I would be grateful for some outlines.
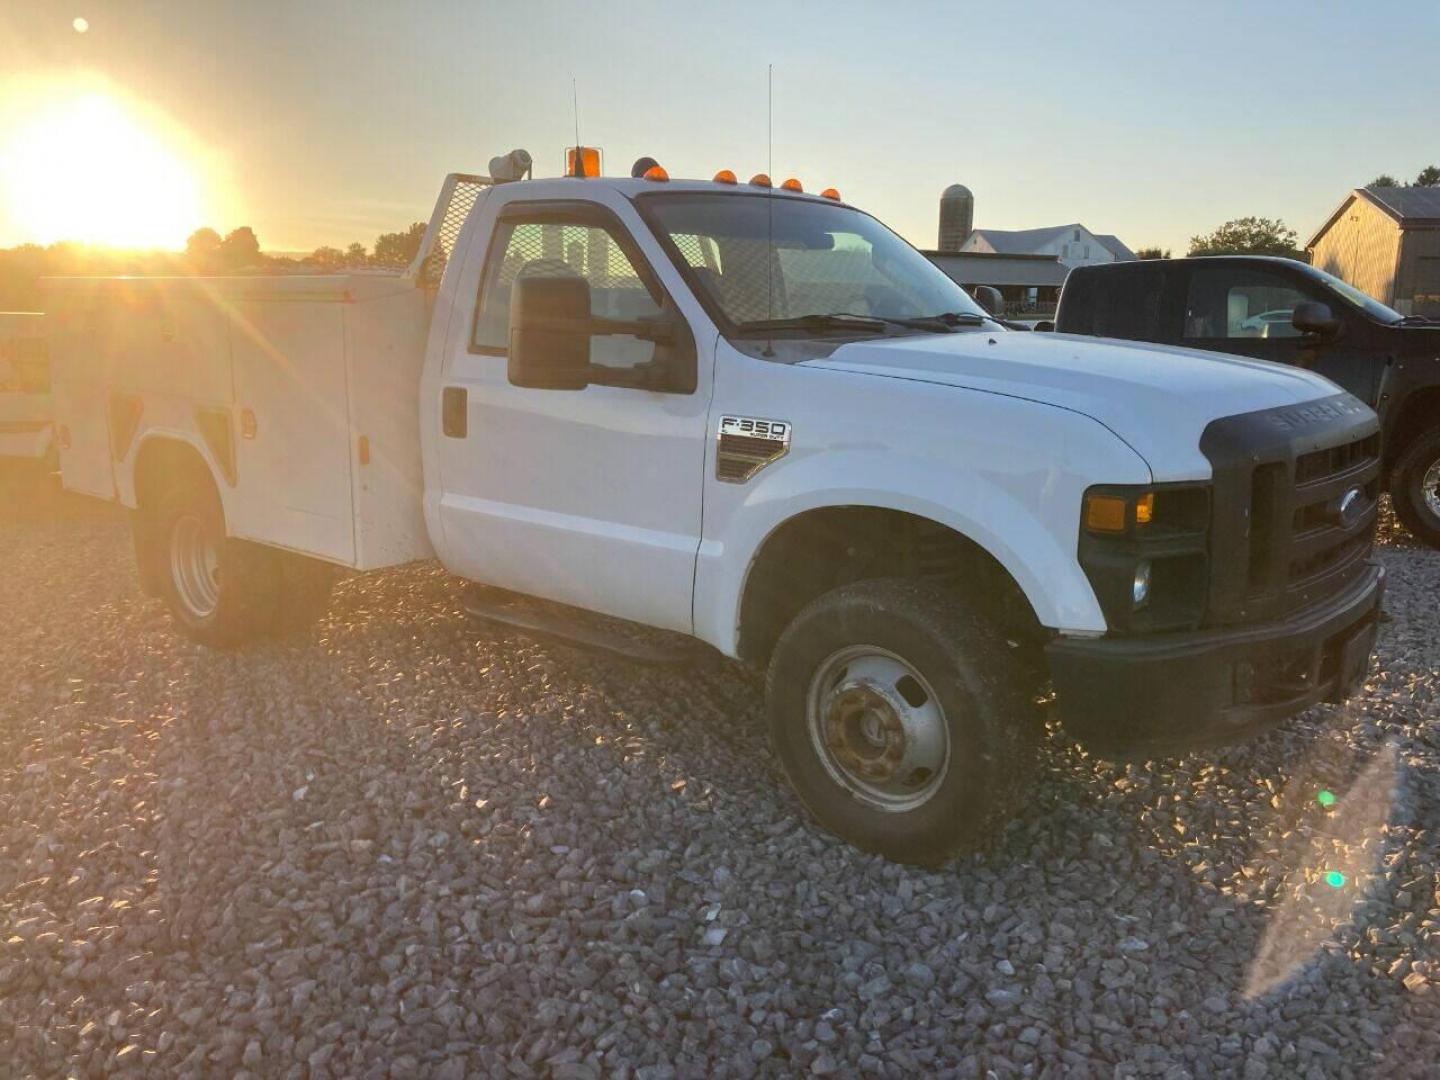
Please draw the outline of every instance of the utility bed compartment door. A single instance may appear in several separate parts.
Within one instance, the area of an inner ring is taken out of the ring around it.
[[[345,304],[341,302],[235,301],[230,328],[238,417],[236,513],[232,528],[236,535],[352,565],[355,557],[344,326]]]
[[[49,343],[54,414],[57,427],[62,484],[68,490],[107,499],[116,497],[108,424],[107,397],[108,360],[97,346],[98,313],[72,292],[50,286],[46,293],[46,332]]]

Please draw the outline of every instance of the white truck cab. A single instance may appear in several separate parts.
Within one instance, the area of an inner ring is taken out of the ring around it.
[[[335,565],[367,570],[434,555],[455,575],[486,586],[689,636],[766,670],[774,748],[802,800],[825,826],[863,847],[903,860],[933,863],[984,837],[1022,787],[1040,729],[1036,702],[1052,684],[1062,720],[1099,750],[1133,752],[1239,737],[1323,699],[1342,699],[1366,670],[1378,619],[1383,573],[1370,561],[1379,464],[1377,420],[1368,408],[1322,378],[1294,368],[1115,341],[1007,332],[909,244],[831,191],[819,196],[757,180],[679,181],[652,167],[636,178],[567,177],[502,183],[460,174],[448,178],[417,261],[405,275],[51,282],[48,305],[66,484],[133,508],[142,581],[198,640],[233,645],[315,615]]]

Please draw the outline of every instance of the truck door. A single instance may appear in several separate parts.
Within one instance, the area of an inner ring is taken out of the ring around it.
[[[472,244],[488,243],[483,263],[471,256],[457,286],[441,395],[442,431],[437,441],[441,483],[439,514],[447,565],[467,578],[669,629],[689,632],[695,560],[699,547],[709,379],[689,394],[639,388],[632,370],[653,358],[655,344],[628,336],[594,337],[591,346],[592,384],[580,392],[511,386],[507,376],[509,307],[512,285],[521,275],[578,276],[589,284],[593,315],[629,320],[659,314],[668,297],[655,268],[663,258],[628,203],[616,196],[615,203],[488,200]],[[642,236],[653,252],[648,257],[636,236]]]
[[[1305,367],[1329,378],[1360,399],[1373,404],[1377,394],[1377,374],[1382,364],[1367,346],[1367,336],[1359,326],[1350,327],[1331,341],[1318,341],[1297,331],[1291,321],[1294,308],[1303,301],[1326,303],[1342,320],[1354,317],[1335,300],[1297,276],[1257,266],[1238,266],[1220,259],[1213,266],[1195,265],[1189,274],[1181,344]]]

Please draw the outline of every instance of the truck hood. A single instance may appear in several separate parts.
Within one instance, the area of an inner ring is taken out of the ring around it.
[[[1297,368],[1223,354],[1144,343],[1051,333],[1019,332],[979,332],[864,340],[844,345],[825,359],[805,361],[804,366],[937,384],[1026,399],[1084,414],[1103,424],[1145,458],[1157,481],[1208,478],[1211,466],[1198,447],[1205,425],[1217,418],[1333,396],[1339,389],[1323,377]]]

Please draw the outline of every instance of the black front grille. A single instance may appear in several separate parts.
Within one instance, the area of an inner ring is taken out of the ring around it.
[[[1378,433],[1371,436],[1333,447],[1301,454],[1297,459],[1295,481],[1297,485],[1308,485],[1340,474],[1379,456],[1380,437]]]
[[[1371,552],[1378,507],[1380,458],[1378,434],[1300,455],[1296,460],[1295,479],[1287,542],[1277,556],[1286,560],[1282,609],[1291,610],[1342,588]],[[1349,513],[1341,513],[1349,500]]]
[[[1362,570],[1372,550],[1379,492],[1380,444],[1378,421],[1367,407],[1349,395],[1343,394],[1305,406],[1260,411],[1213,422],[1201,442],[1214,467],[1215,513],[1212,523],[1211,597],[1207,621],[1214,623],[1250,622],[1279,617],[1342,591]]]

